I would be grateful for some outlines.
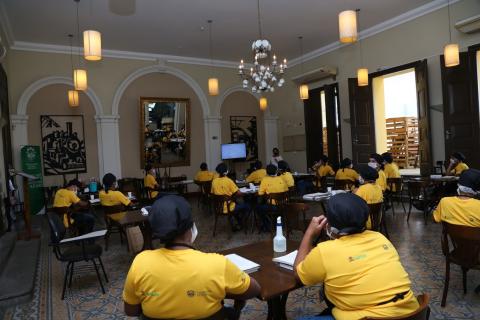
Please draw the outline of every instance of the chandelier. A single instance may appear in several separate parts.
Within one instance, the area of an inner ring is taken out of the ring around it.
[[[269,41],[263,38],[262,33],[260,15],[260,0],[257,0],[257,6],[258,20],[259,36],[260,36],[258,40],[253,41],[252,46],[252,51],[254,58],[253,66],[249,70],[245,70],[244,60],[241,60],[238,69],[239,76],[243,79],[242,84],[243,88],[251,88],[252,92],[273,92],[276,87],[282,87],[285,81],[283,76],[287,67],[287,61],[285,58],[282,63],[278,63],[276,56],[271,54],[272,47]]]

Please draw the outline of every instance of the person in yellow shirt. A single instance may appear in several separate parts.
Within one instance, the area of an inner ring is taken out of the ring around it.
[[[144,187],[150,189],[149,191],[149,195],[151,199],[155,199],[157,196],[159,192],[157,191],[159,187],[159,185],[156,180],[155,175],[155,170],[151,165],[147,164],[145,167],[145,172],[146,174],[144,180]]]
[[[208,167],[206,163],[204,161],[200,166],[200,171],[197,172],[194,179],[195,181],[204,182],[212,181],[215,178],[219,176],[214,172],[208,170]]]
[[[73,223],[78,230],[80,235],[92,232],[94,227],[95,219],[94,215],[90,212],[85,210],[89,206],[87,202],[81,200],[77,195],[78,189],[81,185],[77,179],[74,179],[69,181],[65,187],[58,190],[55,194],[53,206],[55,208],[59,208],[58,211],[63,211],[63,209],[68,207],[70,211],[70,221],[68,221],[68,216],[65,212],[63,216],[63,222],[66,228]]]
[[[372,204],[376,203],[383,202],[383,193],[380,186],[377,184],[378,178],[378,172],[370,166],[364,165],[359,165],[359,180],[360,186],[353,192],[367,202],[367,204]]]
[[[356,320],[366,318],[388,318],[404,316],[418,309],[419,304],[411,288],[411,282],[407,273],[402,265],[398,254],[391,242],[380,233],[366,230],[365,225],[369,213],[369,209],[365,201],[353,194],[343,193],[331,197],[327,204],[326,216],[314,217],[306,231],[298,251],[294,264],[295,274],[298,280],[305,285],[314,285],[323,282],[325,295],[328,308],[322,314],[324,319],[341,319]],[[311,245],[324,229],[332,240],[322,242],[315,246]]]
[[[328,162],[328,158],[326,155],[322,155],[319,161],[315,163],[313,167],[312,168],[316,173],[317,178],[316,182],[316,186],[320,188],[320,180],[325,177],[328,176],[334,176],[335,172]]]
[[[117,180],[115,176],[111,173],[107,173],[102,180],[105,189],[99,192],[100,205],[107,207],[118,206],[122,205],[126,207],[131,205],[130,199],[121,192],[117,190]],[[125,216],[125,212],[117,212],[119,213],[110,214],[109,218],[115,221],[119,221]]]
[[[446,171],[446,175],[453,176],[460,176],[461,173],[465,170],[469,169],[468,165],[465,162],[466,159],[462,152],[455,152],[451,155],[450,159],[450,163]]]
[[[148,210],[149,214],[148,219],[154,236],[160,239],[166,246],[153,250],[146,250],[137,255],[131,265],[125,281],[123,292],[124,310],[127,316],[142,316],[146,318],[161,319],[202,319],[207,318],[234,319],[240,315],[241,308],[245,305],[245,300],[253,298],[260,294],[260,287],[256,281],[241,270],[223,255],[201,252],[193,247],[198,231],[192,217],[190,204],[183,198],[175,195],[167,195],[156,201]],[[234,309],[223,307],[223,298],[235,299]]]
[[[393,158],[391,153],[387,152],[381,154],[385,164],[384,167],[384,172],[387,179],[390,178],[400,178],[401,176],[398,165],[393,161]]]
[[[384,170],[384,160],[382,156],[376,153],[374,153],[370,155],[370,157],[368,165],[376,170],[377,170],[379,176],[376,182],[381,188],[383,193],[387,188],[387,179]]]
[[[282,178],[287,186],[287,188],[290,188],[295,186],[295,182],[292,174],[291,174],[289,166],[287,162],[281,159],[278,163],[278,173],[281,178],[282,176]]]
[[[239,193],[239,189],[237,185],[228,177],[228,168],[225,163],[221,163],[216,167],[216,171],[219,176],[212,181],[211,193],[215,195],[228,196],[232,199],[230,202],[224,204],[224,209],[223,211],[226,215],[230,210],[236,220],[237,220],[235,224],[232,216],[229,217],[232,227],[233,231],[237,231],[241,229],[241,222],[243,219],[243,217],[251,211],[251,207],[246,203],[236,203],[235,198]]]
[[[480,171],[475,169],[466,169],[460,176],[458,183],[457,196],[442,198],[433,213],[434,220],[438,223],[444,221],[451,224],[468,226],[473,227],[480,227],[480,200],[473,198],[480,194]]]
[[[267,175],[260,184],[258,194],[260,196],[265,196],[264,203],[257,206],[257,212],[259,213],[262,223],[259,231],[269,232],[271,231],[272,223],[267,213],[267,212],[276,211],[277,209],[277,203],[273,200],[268,199],[268,195],[274,193],[279,193],[288,192],[288,188],[287,185],[282,177],[277,175],[277,167],[271,164],[266,167]]]
[[[258,160],[257,160],[254,165],[253,169],[255,170],[247,176],[246,181],[248,183],[250,183],[259,184],[263,178],[267,175],[266,170],[262,168],[262,162]]]
[[[340,168],[337,172],[335,178],[337,180],[349,180],[353,182],[354,182],[358,181],[359,175],[356,170],[353,169],[353,164],[351,160],[352,159],[346,158],[341,161]]]

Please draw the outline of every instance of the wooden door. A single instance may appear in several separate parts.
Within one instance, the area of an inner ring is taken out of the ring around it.
[[[375,129],[373,103],[373,98],[371,80],[369,81],[369,85],[360,87],[357,84],[357,78],[348,78],[349,89],[350,111],[350,120],[352,139],[352,159],[355,164],[360,163],[368,163],[370,154],[376,152],[375,135]]]
[[[337,120],[339,117],[339,110],[337,110],[338,99],[337,90],[337,84],[332,84],[326,85],[322,88],[325,94],[325,101],[327,129],[328,152],[329,160],[335,169],[338,169],[342,157],[340,136],[339,120],[337,126]]]
[[[454,152],[462,152],[467,158],[466,162],[474,165],[480,162],[479,127],[479,119],[478,104],[473,103],[473,98],[472,90],[477,90],[472,85],[471,76],[475,73],[473,70],[476,66],[472,65],[467,52],[460,52],[460,63],[458,66],[446,68],[444,65],[444,56],[440,58],[443,92],[443,111],[444,123],[445,145],[446,158]]]
[[[307,167],[313,166],[314,162],[319,160],[323,152],[323,138],[322,125],[321,102],[320,94],[321,90],[320,88],[309,90],[309,99],[304,101],[304,110],[306,142]]]
[[[416,62],[415,71],[416,81],[417,99],[419,143],[419,148],[418,153],[420,157],[420,172],[422,176],[427,176],[431,174],[433,163],[431,153],[431,141],[430,126],[429,105],[428,78],[427,60]]]

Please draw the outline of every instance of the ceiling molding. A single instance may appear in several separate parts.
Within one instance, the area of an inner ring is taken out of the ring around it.
[[[10,22],[4,6],[3,2],[0,2],[0,28],[3,33],[5,37],[5,43],[7,47],[9,47],[13,44],[14,40],[13,32],[12,31]]]
[[[448,6],[448,0],[435,0],[409,11],[364,30],[358,34],[358,39],[360,40],[365,39],[413,20]],[[348,45],[337,41],[305,54],[301,57],[298,57],[290,60],[289,63],[290,67],[300,64],[303,61],[308,61],[314,59]],[[451,0],[449,5],[452,5],[462,0]]]
[[[114,50],[108,50],[104,49],[102,52],[102,57],[125,59],[153,61],[163,61],[173,63],[196,65],[221,67],[230,68],[238,68],[238,62],[219,60],[213,60],[202,58],[191,57],[149,53]],[[11,48],[13,50],[50,53],[70,54],[70,47],[68,46],[46,44],[20,41],[15,41]],[[83,48],[73,47],[73,54],[78,56],[79,52],[83,52]]]

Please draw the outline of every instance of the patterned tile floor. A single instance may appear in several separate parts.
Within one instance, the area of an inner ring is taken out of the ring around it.
[[[5,319],[128,319],[123,314],[123,307],[121,297],[124,279],[133,258],[126,250],[125,246],[120,246],[119,242],[114,236],[109,251],[104,252],[104,261],[110,281],[106,286],[107,293],[102,295],[95,276],[91,275],[82,275],[75,278],[65,300],[60,300],[63,270],[62,265],[55,260],[48,245],[48,240],[45,236],[42,242],[41,255],[33,300],[29,303],[11,307],[5,314]],[[480,296],[472,292],[480,282],[480,271],[470,271],[468,275],[468,294],[462,295],[461,269],[453,265],[448,299],[446,308],[441,308],[440,303],[444,278],[444,260],[441,253],[440,242],[441,227],[431,222],[425,225],[421,214],[413,213],[408,225],[402,210],[397,210],[395,217],[388,215],[388,223],[391,239],[400,254],[402,262],[410,276],[415,294],[426,292],[430,294],[432,314],[430,319],[480,319]],[[196,245],[200,250],[213,252],[254,242],[268,238],[268,234],[253,234],[235,233],[229,240],[228,233],[220,232],[215,238],[211,238],[213,223],[211,218],[199,210],[194,202],[194,213],[200,233]],[[313,315],[321,311],[325,306],[318,301],[318,286],[298,289],[290,294],[287,304],[287,316],[291,319],[303,315]],[[266,317],[266,303],[256,300],[250,300],[243,312],[242,319],[261,319]],[[319,208],[313,207],[310,214],[318,213]],[[48,230],[44,229],[44,235],[48,235]],[[300,233],[293,236],[299,238]],[[224,222],[219,228],[225,227]]]

